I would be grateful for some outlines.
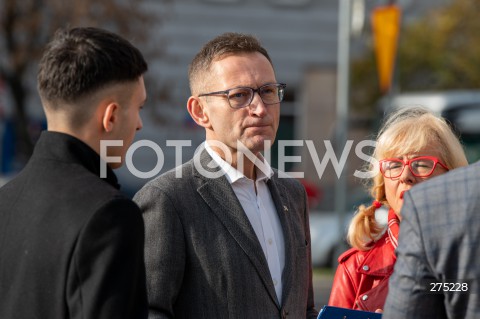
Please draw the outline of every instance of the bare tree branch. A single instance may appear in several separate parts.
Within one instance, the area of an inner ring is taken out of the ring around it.
[[[15,126],[17,154],[20,161],[28,159],[33,148],[33,141],[28,131],[28,120],[26,112],[26,103],[29,92],[34,91],[28,84],[33,70],[43,50],[44,46],[56,30],[61,27],[90,26],[102,27],[118,33],[131,40],[133,39],[137,45],[147,42],[150,37],[149,32],[154,24],[157,28],[164,18],[142,9],[146,0],[24,0],[0,0],[0,75],[3,79],[13,99],[14,107],[13,118]],[[150,58],[154,56],[158,57],[161,52],[153,50],[146,54]],[[159,4],[167,7],[173,0],[157,0]]]

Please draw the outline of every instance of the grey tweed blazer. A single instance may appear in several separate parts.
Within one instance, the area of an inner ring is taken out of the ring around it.
[[[224,318],[316,318],[317,312],[314,307],[308,213],[304,188],[297,181],[278,177],[277,171],[269,181],[268,185],[282,225],[285,242],[285,267],[283,273],[283,286],[282,305],[278,302],[266,259],[254,231],[235,194],[225,176],[213,179],[202,176],[192,160],[178,168],[166,173],[147,183],[134,197],[143,212],[146,234],[145,252],[149,308],[149,318],[202,318],[207,319]],[[204,150],[197,158],[202,167],[213,172],[208,166],[212,159]]]
[[[389,292],[383,316],[384,319],[399,318],[472,318],[480,318],[480,161],[465,168],[459,168],[420,184],[405,194],[397,253],[398,257],[389,285]]]

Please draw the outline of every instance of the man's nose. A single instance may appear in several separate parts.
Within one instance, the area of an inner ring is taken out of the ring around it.
[[[248,107],[249,107],[250,112],[260,117],[266,116],[267,112],[267,106],[263,101],[258,93],[259,92],[255,92],[252,101]]]

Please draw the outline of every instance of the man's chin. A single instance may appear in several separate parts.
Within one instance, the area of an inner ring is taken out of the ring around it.
[[[245,145],[245,142],[244,144],[250,151],[251,152],[255,154],[262,152],[262,153],[271,149],[271,147],[274,141],[275,140],[270,137],[258,137],[258,136],[253,139],[248,141]]]

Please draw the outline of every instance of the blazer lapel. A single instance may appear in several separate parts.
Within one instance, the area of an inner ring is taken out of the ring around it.
[[[288,194],[287,189],[281,184],[274,181],[275,175],[268,181],[268,185],[282,226],[284,239],[285,253],[285,264],[282,276],[283,288],[282,297],[282,301],[285,301],[290,291],[292,283],[292,278],[294,254],[293,248],[291,246],[294,241],[294,235],[292,234],[290,217],[291,213],[289,212],[290,204],[286,194]]]
[[[279,305],[275,291],[268,265],[261,246],[250,222],[232,188],[225,176],[214,178],[209,178],[201,174],[192,164],[195,176],[197,177],[197,190],[212,211],[223,224],[228,231],[249,258],[259,274],[271,298]],[[208,164],[213,160],[206,151],[198,152],[200,163],[202,168],[211,173],[218,171],[219,167],[213,168]]]

